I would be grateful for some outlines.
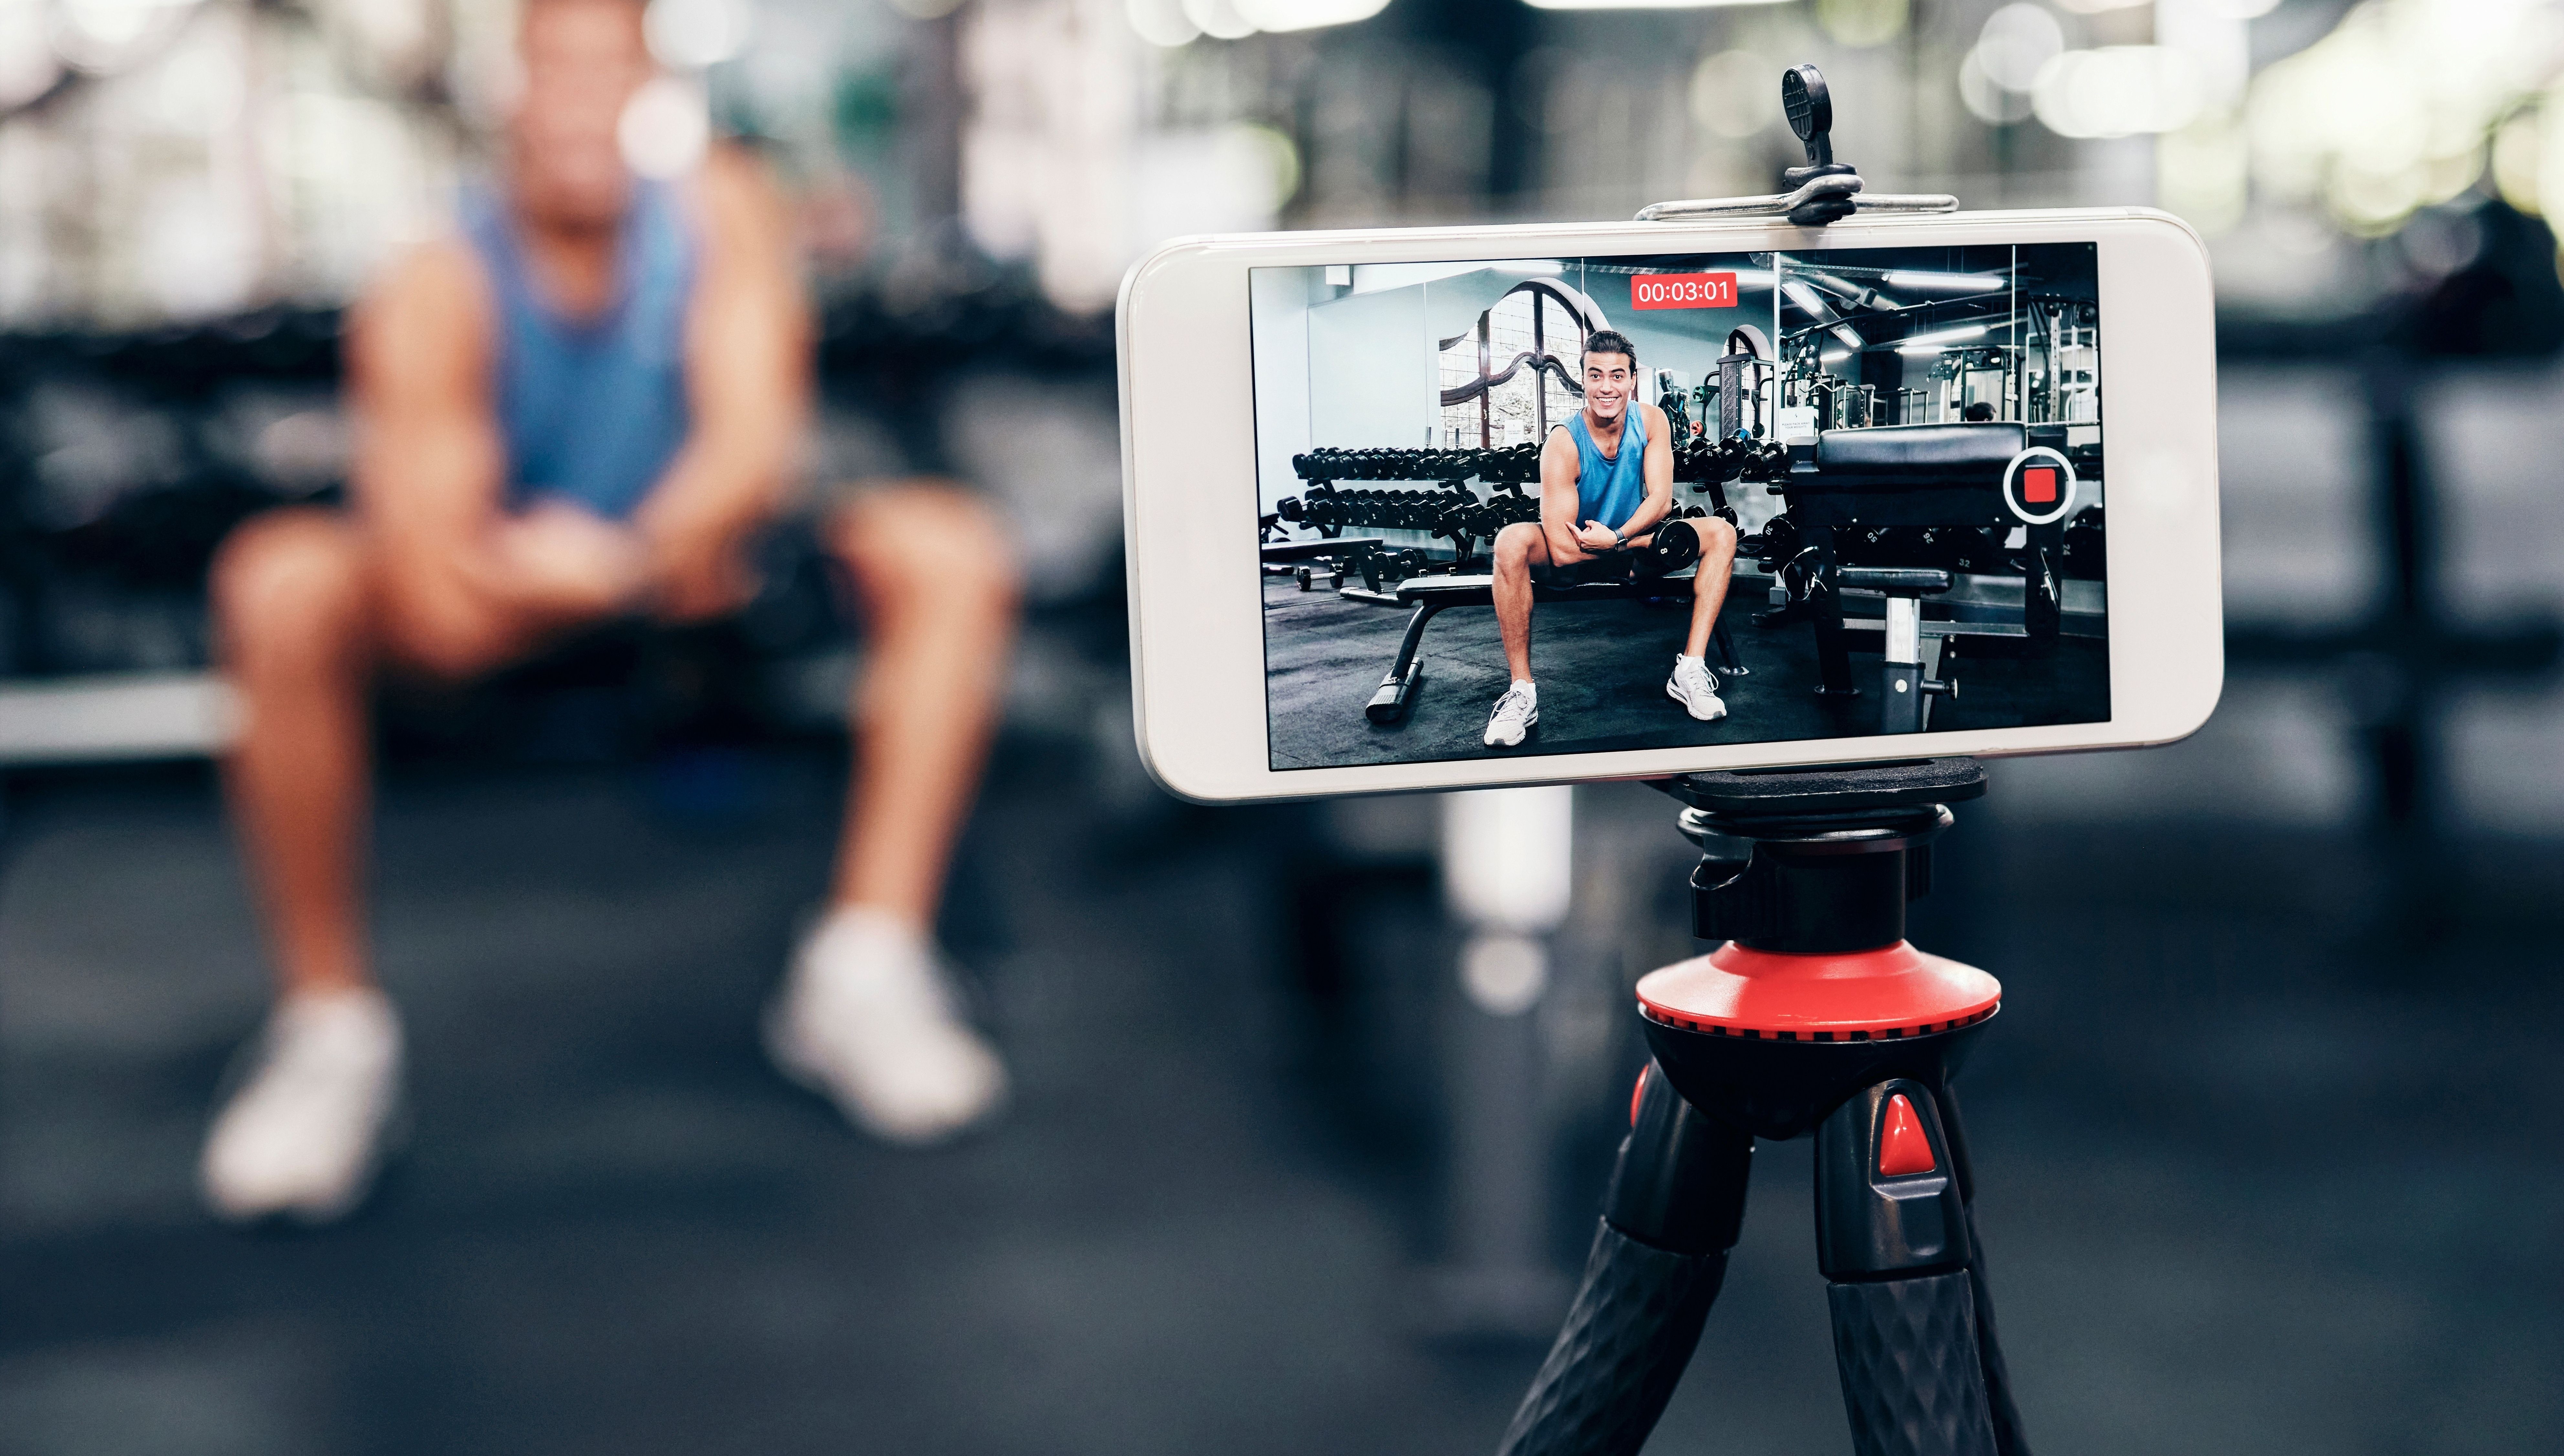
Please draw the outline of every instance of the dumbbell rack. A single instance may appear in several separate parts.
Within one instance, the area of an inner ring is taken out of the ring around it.
[[[1537,519],[1537,505],[1521,488],[1538,477],[1537,446],[1482,450],[1321,449],[1293,457],[1294,474],[1310,484],[1302,496],[1277,503],[1276,520],[1307,525],[1324,541],[1335,541],[1348,526],[1424,531],[1451,541],[1452,556],[1438,561],[1414,547],[1386,549],[1376,542],[1349,542],[1343,553],[1312,552],[1332,556],[1341,595],[1393,605],[1395,582],[1386,579],[1391,569],[1410,576],[1462,569],[1474,558],[1478,539],[1491,539],[1506,523]],[[1432,491],[1377,491],[1342,488],[1345,481],[1437,482]],[[1483,500],[1467,484],[1473,477],[1493,487],[1491,498]],[[1311,566],[1292,567],[1304,590],[1312,586]],[[1341,579],[1347,571],[1362,575],[1360,586]]]

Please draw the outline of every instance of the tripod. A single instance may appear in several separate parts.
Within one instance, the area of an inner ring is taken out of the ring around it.
[[[2000,1005],[2001,985],[1984,971],[1919,951],[1904,940],[1906,903],[1929,890],[1929,843],[1954,822],[1946,803],[1983,795],[1984,768],[1966,757],[1854,768],[1695,773],[1657,785],[1686,804],[1681,827],[1705,852],[1691,879],[1695,936],[1728,942],[1710,954],[1651,971],[1635,988],[1652,1060],[1641,1075],[1601,1223],[1573,1309],[1506,1434],[1503,1456],[1629,1456],[1645,1442],[1693,1352],[1741,1230],[1754,1140],[1816,1135],[1816,1260],[1826,1279],[1838,1372],[1857,1456],[2027,1456],[1986,1291],[1971,1207],[1974,1184],[1949,1080]]]

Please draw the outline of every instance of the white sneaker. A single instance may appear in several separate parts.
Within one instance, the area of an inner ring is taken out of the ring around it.
[[[1703,722],[1715,722],[1727,716],[1727,709],[1717,694],[1715,681],[1702,658],[1678,655],[1673,673],[1666,683],[1667,696],[1682,705],[1691,718]]]
[[[228,1220],[247,1221],[282,1215],[315,1225],[343,1217],[362,1201],[378,1170],[399,1097],[403,1040],[397,1014],[379,989],[367,987],[288,996],[274,1009],[254,1050],[250,1073],[214,1119],[198,1169],[202,1194],[214,1212]]]
[[[1484,743],[1489,746],[1513,747],[1522,743],[1529,729],[1539,722],[1536,692],[1528,683],[1517,682],[1511,685],[1495,706],[1484,734]]]
[[[991,1114],[1004,1099],[1008,1080],[994,1051],[960,1015],[956,996],[931,944],[895,917],[861,908],[831,914],[800,945],[783,987],[765,1013],[765,1040],[769,1054],[786,1077],[829,1097],[851,1122],[887,1142],[923,1145],[955,1135]]]

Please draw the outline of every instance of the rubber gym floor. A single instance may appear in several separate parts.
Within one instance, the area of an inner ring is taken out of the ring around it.
[[[1803,623],[1759,630],[1750,623],[1767,582],[1740,575],[1724,610],[1748,676],[1721,682],[1728,718],[1708,725],[1693,721],[1663,690],[1688,623],[1688,602],[1612,601],[1539,604],[1533,618],[1533,672],[1540,691],[1540,722],[1518,749],[1489,748],[1482,739],[1487,717],[1509,681],[1493,611],[1482,606],[1448,609],[1431,620],[1422,642],[1423,679],[1404,722],[1374,726],[1362,711],[1394,659],[1411,609],[1299,588],[1291,577],[1273,576],[1264,585],[1270,752],[1275,768],[1292,768],[1863,735],[1878,730],[1879,633],[1855,633],[1852,670],[1859,697],[1832,705],[1811,692],[1817,680],[1813,629]],[[2098,638],[2066,637],[2046,659],[1968,659],[1959,670],[1960,693],[1933,708],[1934,730],[2089,721],[2108,718],[2107,647]]]
[[[1018,1078],[1011,1116],[979,1139],[927,1154],[873,1146],[765,1067],[752,1028],[797,922],[823,886],[839,782],[828,750],[762,750],[729,762],[736,813],[676,812],[666,767],[394,768],[381,793],[379,941],[385,977],[409,1015],[414,1071],[409,1149],[374,1206],[344,1227],[242,1234],[208,1223],[190,1192],[191,1157],[225,1061],[263,1006],[263,959],[209,774],[130,771],[17,780],[0,901],[0,1447],[9,1456],[302,1456],[306,1453],[951,1453],[1082,1456],[1491,1452],[1540,1350],[1438,1346],[1417,1335],[1412,1294],[1441,1228],[1437,1102],[1455,950],[1430,870],[1430,798],[1209,811],[1128,791],[1129,752],[1103,733],[1091,751],[1011,738],[967,840],[948,926]],[[2252,739],[2205,736],[2161,753],[1996,763],[1993,798],[1961,809],[1913,935],[2003,976],[2007,1006],[1962,1078],[1995,1297],[2031,1440],[2072,1453],[2505,1453],[2564,1448],[2560,1165],[2544,1118],[2564,1014],[2551,948],[2555,846],[2485,839],[2448,845],[2420,935],[2390,913],[2424,885],[2351,832],[2074,818],[2095,785],[2189,782]],[[1661,796],[1620,783],[1579,789],[1578,906],[1541,1030],[1558,1068],[1540,1098],[1559,1131],[1553,1262],[1572,1272],[1588,1237],[1628,1085],[1627,983],[1643,967],[1697,949],[1678,929],[1687,853]],[[1762,1148],[1745,1233],[1706,1335],[1651,1450],[1776,1454],[1845,1449],[1801,1142]]]

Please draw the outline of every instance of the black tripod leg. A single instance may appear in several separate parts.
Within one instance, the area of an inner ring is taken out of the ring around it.
[[[1940,1094],[1943,1130],[1948,1139],[1967,1212],[1967,1235],[1971,1251],[1970,1270],[1980,1359],[1999,1456],[2030,1456],[1999,1339],[1985,1271],[1985,1250],[1973,1218],[1974,1177],[1962,1116],[1954,1089],[1944,1087]]]
[[[1856,1456],[1999,1456],[1980,1352],[1967,1207],[1934,1094],[1919,1082],[1896,1078],[1865,1089],[1828,1116],[1817,1132],[1816,1202],[1819,1263],[1827,1279],[1838,1367]]]
[[[1632,1132],[1624,1142],[1582,1287],[1561,1333],[1511,1423],[1500,1450],[1504,1456],[1630,1456],[1643,1446],[1693,1352],[1741,1227],[1752,1149],[1751,1136],[1690,1108],[1651,1064],[1643,1076]]]

